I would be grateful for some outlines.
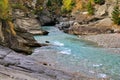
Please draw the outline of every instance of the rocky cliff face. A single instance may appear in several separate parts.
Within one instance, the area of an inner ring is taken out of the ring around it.
[[[42,32],[40,29],[40,24],[38,20],[37,20],[35,15],[33,14],[32,13],[33,9],[34,11],[35,6],[34,1],[30,0],[10,0],[11,6],[12,7],[11,16],[8,17],[8,19],[1,19],[0,24],[0,44],[3,46],[8,47],[18,52],[21,52],[27,54],[31,54],[33,50],[33,47],[39,47],[42,45],[38,43],[37,42],[33,37],[33,33],[34,35],[36,30],[39,32],[36,34],[48,34],[48,32]],[[32,29],[34,29],[34,32],[31,32]]]

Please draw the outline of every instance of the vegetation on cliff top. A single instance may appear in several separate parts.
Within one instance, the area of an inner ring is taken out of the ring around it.
[[[8,31],[11,31],[13,35],[16,35],[16,32],[14,30],[14,25],[11,20],[11,15],[10,11],[11,13],[10,9],[9,2],[8,0],[0,0],[0,18],[2,22],[6,21],[7,22],[9,27],[10,27],[10,30]],[[3,27],[5,27],[4,25]]]
[[[118,3],[118,1],[117,1],[113,11],[112,14],[112,20],[114,23],[115,24],[120,25],[120,11]]]

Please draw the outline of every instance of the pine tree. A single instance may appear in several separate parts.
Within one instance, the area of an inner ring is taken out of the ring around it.
[[[87,10],[89,15],[93,15],[94,13],[94,9],[90,0],[87,5]]]
[[[115,24],[120,25],[120,10],[118,5],[118,1],[117,0],[116,6],[115,6],[113,11],[112,14],[112,20]]]
[[[63,0],[62,12],[70,12],[75,4],[74,0]]]
[[[47,6],[52,6],[51,0],[48,0],[47,2]]]

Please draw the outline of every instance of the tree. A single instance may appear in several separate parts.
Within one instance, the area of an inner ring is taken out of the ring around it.
[[[75,4],[74,0],[63,0],[62,12],[70,12]]]
[[[51,0],[48,0],[46,5],[48,6],[52,6],[52,4]]]
[[[1,25],[0,30],[0,44],[5,45],[3,46],[9,45],[9,46],[13,44],[10,42],[12,40],[10,40],[12,36],[15,36],[16,34],[15,30],[14,29],[14,24],[13,24],[11,19],[10,10],[9,1],[7,0],[0,0],[0,23],[1,23],[0,27]],[[11,36],[8,36],[9,35]],[[9,40],[8,39],[9,37]]]
[[[0,0],[0,19],[7,19],[8,17],[9,9],[8,0]]]
[[[5,22],[9,25],[10,29],[11,32],[15,35],[16,34],[14,30],[14,26],[12,22],[11,23],[10,14],[10,10],[9,1],[7,0],[0,0],[0,19],[3,25],[4,23],[5,25]]]
[[[120,25],[120,11],[118,3],[118,0],[116,4],[116,5],[113,10],[112,15],[112,20],[114,23],[115,24]]]
[[[90,0],[87,5],[87,10],[89,15],[93,15],[94,13],[94,9]]]

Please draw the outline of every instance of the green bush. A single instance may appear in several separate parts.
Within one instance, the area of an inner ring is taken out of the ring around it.
[[[93,15],[94,13],[94,9],[92,3],[89,1],[87,5],[87,10],[89,15]]]
[[[105,3],[105,0],[95,0],[93,1],[97,4],[100,4],[101,5]]]
[[[70,12],[75,4],[74,0],[63,0],[63,4],[62,9],[61,9],[63,13],[65,13]]]
[[[118,4],[114,7],[114,9],[112,13],[112,20],[115,24],[120,25],[120,10]]]
[[[23,5],[19,3],[14,3],[16,4],[12,4],[12,8],[16,9],[20,9],[24,11],[27,11],[27,8]]]

